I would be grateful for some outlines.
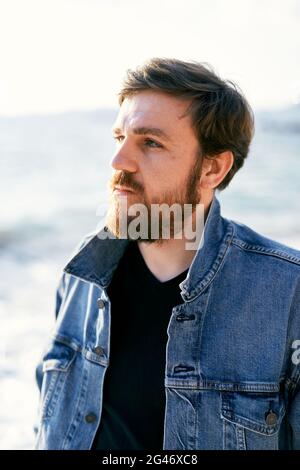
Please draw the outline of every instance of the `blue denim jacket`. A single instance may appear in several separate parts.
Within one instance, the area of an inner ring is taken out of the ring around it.
[[[168,335],[164,383],[166,396],[163,450],[230,449],[300,449],[300,340],[300,287],[300,252],[261,235],[245,225],[221,217],[219,200],[214,195],[204,227],[204,243],[200,245],[184,281],[180,284],[182,303],[173,308],[167,330]],[[129,240],[99,239],[95,230],[84,238],[65,266],[57,288],[56,307],[57,320],[36,369],[36,378],[40,393],[35,449],[90,449],[101,418],[103,386],[110,356],[110,301],[106,290]]]

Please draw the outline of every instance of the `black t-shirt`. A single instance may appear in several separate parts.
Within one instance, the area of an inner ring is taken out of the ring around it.
[[[173,306],[183,303],[178,284],[186,278],[188,270],[165,282],[160,282],[148,268],[135,241],[131,241],[119,263],[107,292],[111,301],[111,332],[110,363],[104,376],[103,403],[101,421],[91,449],[120,450],[142,449],[147,450],[162,450],[165,404],[165,394],[164,383],[167,335],[167,329]]]

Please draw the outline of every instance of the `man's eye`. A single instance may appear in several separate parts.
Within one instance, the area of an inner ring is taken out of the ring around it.
[[[158,143],[151,139],[146,139],[145,142],[146,145],[150,147],[159,148],[163,147],[162,146],[162,145]]]
[[[162,145],[151,139],[147,138],[148,139],[145,139],[144,143],[147,147],[156,148],[162,148]],[[119,143],[124,139],[124,136],[120,135],[116,135],[112,137]]]
[[[122,141],[120,140],[124,138],[124,137],[120,135],[121,136],[117,136],[117,135],[112,137],[118,142]]]

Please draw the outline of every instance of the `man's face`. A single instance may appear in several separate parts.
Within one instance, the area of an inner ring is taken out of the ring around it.
[[[127,207],[137,203],[144,204],[148,209],[150,216],[151,204],[160,204],[165,203],[170,206],[175,203],[182,205],[189,204],[194,205],[200,201],[199,180],[201,172],[201,159],[199,155],[199,144],[193,129],[190,115],[182,117],[190,102],[159,91],[146,90],[138,93],[124,100],[113,128],[113,133],[116,140],[116,151],[111,162],[114,172],[110,182],[111,201],[107,225],[118,237],[120,230],[112,225],[112,217],[118,219],[121,197],[127,196]],[[126,188],[132,191],[124,193],[116,190],[116,186]],[[174,226],[171,222],[171,232],[174,236]],[[149,234],[148,241],[154,241]],[[129,216],[128,221],[133,218]]]

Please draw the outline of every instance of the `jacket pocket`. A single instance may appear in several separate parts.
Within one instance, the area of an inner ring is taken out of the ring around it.
[[[40,418],[42,419],[51,417],[54,412],[69,371],[70,367],[76,356],[76,351],[72,348],[56,340],[51,345],[49,349],[43,357],[42,366],[43,376],[40,397]]]
[[[252,450],[260,449],[263,450],[274,450],[278,449],[278,436],[282,420],[285,414],[285,406],[284,401],[279,392],[273,393],[266,392],[262,393],[252,392],[221,392],[221,415],[223,422],[223,449]]]

